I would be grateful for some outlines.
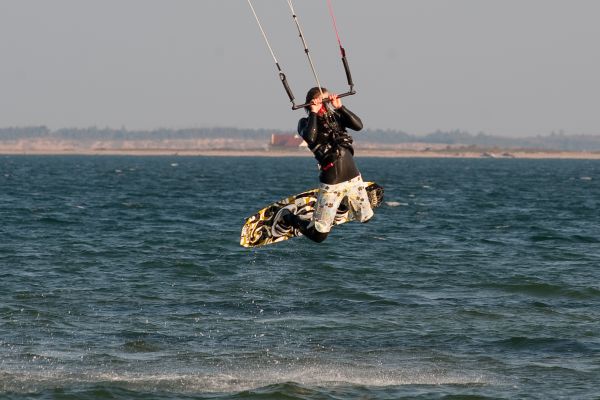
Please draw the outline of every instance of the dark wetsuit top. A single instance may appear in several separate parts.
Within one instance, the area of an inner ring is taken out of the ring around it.
[[[336,184],[350,180],[360,174],[353,158],[352,137],[347,133],[346,128],[358,131],[362,129],[363,125],[359,117],[343,106],[322,116],[310,111],[309,117],[300,119],[298,126],[298,132],[307,143],[321,167],[321,172],[319,178],[320,182],[327,184]],[[334,163],[332,167],[327,168],[330,163]]]

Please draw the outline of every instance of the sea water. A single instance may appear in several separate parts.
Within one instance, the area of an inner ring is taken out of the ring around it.
[[[357,158],[365,180],[375,181],[385,187],[385,201],[368,224],[350,223],[336,228],[322,245],[299,238],[257,249],[239,247],[239,233],[245,218],[269,203],[316,186],[317,172],[312,158],[69,156],[1,156],[0,161],[0,399],[93,399],[97,398],[180,399],[463,399],[600,399],[600,161],[577,160]]]

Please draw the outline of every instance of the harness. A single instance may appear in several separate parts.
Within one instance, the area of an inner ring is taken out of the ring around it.
[[[354,155],[354,151],[352,145],[353,141],[352,137],[347,133],[338,120],[336,112],[329,109],[326,113],[318,117],[319,133],[319,141],[311,149],[317,160],[322,171],[326,171],[334,166],[334,163],[338,160],[341,155],[342,148],[346,148]]]

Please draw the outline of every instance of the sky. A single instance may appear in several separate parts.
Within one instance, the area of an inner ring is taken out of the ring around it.
[[[274,63],[246,0],[0,0],[0,127],[46,125],[52,129],[89,126],[135,129],[210,127],[263,128],[294,131],[303,110],[293,111],[281,84]],[[515,137],[546,135],[554,131],[569,134],[600,134],[600,0],[332,0],[340,36],[348,57],[357,94],[344,99],[344,104],[360,116],[368,129],[400,130],[413,134],[424,134],[439,130],[455,130]],[[302,103],[307,90],[316,84],[285,0],[252,0],[256,10],[298,102]],[[337,93],[348,90],[335,34],[325,0],[294,0],[294,5],[322,85]]]

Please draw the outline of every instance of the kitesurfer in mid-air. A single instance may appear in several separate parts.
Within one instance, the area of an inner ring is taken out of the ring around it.
[[[314,87],[308,91],[306,99],[308,117],[300,119],[298,126],[298,132],[306,142],[317,160],[320,171],[319,179],[320,184],[312,220],[303,220],[289,211],[285,212],[282,217],[284,223],[301,231],[303,235],[316,242],[321,242],[326,239],[335,219],[336,213],[339,207],[342,211],[348,208],[354,215],[355,219],[361,222],[366,222],[374,215],[371,206],[363,180],[353,158],[354,150],[352,146],[353,140],[346,129],[357,131],[361,130],[363,126],[359,117],[343,106],[340,98],[336,94],[331,94],[324,88]]]

